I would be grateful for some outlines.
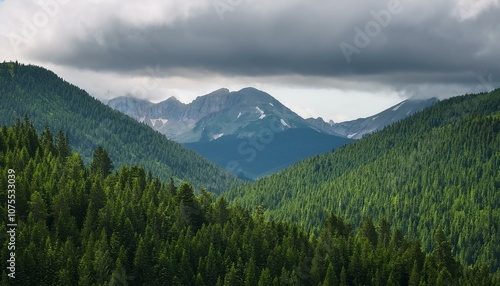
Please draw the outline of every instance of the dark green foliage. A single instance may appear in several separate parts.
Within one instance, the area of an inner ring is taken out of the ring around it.
[[[191,151],[167,139],[163,135],[117,111],[113,110],[77,87],[66,82],[50,71],[36,66],[0,62],[0,124],[12,125],[16,119],[27,115],[32,121],[38,131],[42,131],[48,125],[55,130],[62,130],[56,135],[54,149],[62,158],[70,156],[69,139],[86,164],[92,163],[93,153],[99,145],[105,149],[118,169],[125,165],[140,165],[150,170],[157,176],[165,180],[173,176],[177,182],[188,181],[198,187],[206,187],[209,191],[217,193],[241,182],[233,175]],[[28,144],[25,154],[33,155],[38,146]],[[22,140],[32,141],[36,134],[33,132]],[[42,145],[47,144],[46,140],[42,140]]]
[[[113,164],[107,153],[102,146],[98,146],[98,148],[94,151],[93,156],[93,160],[91,164],[90,165],[90,171],[95,174],[101,177],[102,178],[104,178],[110,174],[113,168]]]
[[[62,159],[47,131],[26,141],[36,130],[29,122],[18,123],[13,126],[0,129],[0,147],[0,196],[6,197],[7,170],[16,166],[17,239],[16,244],[16,280],[8,280],[5,269],[2,273],[2,285],[155,285],[384,285],[388,284],[403,285],[419,280],[429,286],[448,283],[492,285],[494,281],[486,268],[465,268],[453,258],[443,232],[436,231],[435,249],[426,256],[417,241],[409,241],[383,221],[376,226],[368,217],[362,231],[356,233],[344,219],[331,214],[317,236],[310,236],[293,224],[264,221],[260,210],[254,215],[238,206],[229,207],[224,197],[214,201],[212,195],[203,190],[195,197],[192,185],[183,184],[177,188],[161,182],[149,175],[140,167],[123,167],[105,176],[97,176],[83,164],[81,157],[76,153]],[[5,261],[8,254],[7,240],[1,240],[0,257]],[[1,216],[0,233],[6,233],[6,216]],[[1,200],[0,212],[6,214],[6,201]],[[19,154],[27,152],[21,163]],[[390,243],[383,243],[386,236],[390,237]]]
[[[388,246],[391,242],[386,225],[379,231],[378,238],[374,236],[373,227],[363,218],[372,217],[378,221],[385,219],[411,238],[419,238],[425,251],[433,250],[435,228],[444,230],[452,254],[467,264],[480,267],[485,264],[494,272],[500,268],[500,88],[490,93],[462,96],[443,101],[411,117],[372,135],[327,154],[313,157],[277,174],[250,184],[239,187],[223,194],[231,203],[241,205],[252,210],[262,205],[266,207],[265,218],[273,220],[294,222],[316,233],[331,212],[344,216],[356,228],[361,227],[361,234],[372,245]],[[447,278],[447,273],[442,272],[440,280]],[[447,269],[454,278],[453,269]],[[388,277],[383,277],[383,283],[387,282]]]

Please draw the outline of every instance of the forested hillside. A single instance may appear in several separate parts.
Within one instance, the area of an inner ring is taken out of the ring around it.
[[[152,171],[156,175],[165,180],[172,176],[181,181],[189,181],[197,187],[207,187],[210,191],[219,192],[237,184],[238,180],[235,176],[202,157],[178,144],[168,140],[161,134],[119,112],[113,110],[88,94],[83,90],[66,82],[50,71],[35,66],[12,63],[0,63],[0,124],[12,124],[17,118],[21,118],[27,115],[33,123],[38,131],[43,130],[45,126],[50,126],[53,131],[62,129],[63,135],[67,135],[73,144],[75,150],[79,152],[87,164],[92,157],[92,150],[102,145],[107,151],[117,167],[124,165],[141,165]]]
[[[267,133],[265,135],[271,134],[271,137],[257,137],[250,139],[238,138],[232,135],[223,137],[214,141],[207,142],[185,143],[184,146],[195,151],[221,166],[226,168],[242,178],[247,178],[253,180],[267,176],[309,157],[331,151],[343,145],[351,143],[353,140],[325,134],[309,128],[295,128],[276,133]]]
[[[451,247],[442,230],[431,230],[434,241],[432,251],[423,253],[419,240],[405,240],[402,231],[392,228],[386,220],[380,220],[375,225],[370,218],[366,218],[357,232],[344,220],[332,214],[318,231],[319,236],[311,236],[292,224],[265,221],[260,207],[252,214],[238,206],[228,207],[224,198],[214,199],[213,194],[203,191],[196,197],[191,186],[185,183],[177,187],[171,182],[163,183],[141,167],[123,167],[112,173],[112,164],[105,149],[99,147],[94,150],[91,165],[86,167],[79,153],[73,153],[68,141],[45,130],[38,135],[29,121],[17,121],[13,126],[0,128],[0,191],[1,201],[0,212],[4,214],[15,205],[15,212],[7,212],[13,216],[2,215],[0,227],[2,265],[10,258],[9,267],[2,267],[2,285],[279,285],[495,285],[486,267],[465,268],[453,258]]]
[[[266,218],[282,221],[296,222],[309,230],[319,231],[324,221],[331,212],[344,217],[359,227],[364,217],[371,216],[378,220],[386,217],[391,224],[401,229],[412,238],[420,238],[425,250],[431,250],[434,229],[442,228],[451,242],[454,252],[462,262],[473,265],[486,263],[496,272],[500,266],[500,107],[500,89],[490,93],[462,96],[443,101],[407,119],[393,125],[380,132],[322,156],[313,157],[275,175],[225,193],[227,200],[252,209],[262,205],[265,209]]]

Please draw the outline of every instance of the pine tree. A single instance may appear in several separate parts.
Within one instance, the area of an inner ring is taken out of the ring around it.
[[[174,184],[174,181],[172,177],[170,177],[169,182],[167,186],[167,193],[168,191],[171,195],[175,196],[177,192],[177,190]]]
[[[42,148],[45,155],[51,154],[55,153],[56,149],[54,145],[54,141],[53,135],[49,127],[47,126],[46,125],[43,131],[40,135],[40,144]]]
[[[111,275],[110,283],[109,284],[110,286],[117,285],[125,286],[128,285],[127,276],[125,269],[122,263],[120,258],[117,258],[116,263],[115,269],[113,271]]]
[[[363,237],[367,238],[370,243],[374,246],[378,245],[377,244],[378,238],[378,234],[373,223],[372,218],[365,218],[362,224],[360,229],[360,233]]]
[[[184,182],[179,188],[177,192],[176,198],[180,205],[180,217],[179,217],[181,225],[191,225],[196,229],[200,228],[203,221],[201,210],[198,203],[195,198],[192,186]]]
[[[258,282],[258,272],[254,257],[252,256],[246,264],[244,270],[244,274],[245,278],[244,283],[245,286],[252,286],[257,284]]]
[[[47,207],[46,204],[41,195],[38,191],[35,191],[31,196],[29,204],[30,206],[30,211],[37,222],[43,222],[45,225],[45,219],[46,221],[48,215],[47,211]]]
[[[451,275],[446,268],[443,268],[439,273],[439,274],[436,281],[436,286],[449,286],[453,285],[453,279]]]
[[[420,275],[417,262],[416,260],[413,265],[412,269],[410,273],[409,281],[408,285],[411,286],[419,286],[420,282]]]
[[[390,272],[386,285],[389,286],[396,286],[400,285],[399,281],[398,276],[395,272],[394,270]]]
[[[433,254],[435,257],[438,264],[439,269],[445,268],[452,277],[456,277],[457,273],[457,264],[453,257],[452,253],[452,249],[450,244],[447,240],[443,230],[442,229],[438,229],[435,234],[434,241],[434,249]]]
[[[264,268],[266,269],[263,269],[259,277],[258,286],[266,286],[273,285],[273,280],[271,276],[270,270],[268,268]]]
[[[242,281],[239,276],[238,272],[234,264],[235,263],[232,263],[231,268],[227,272],[225,276],[224,283],[224,285],[230,286],[235,285],[242,285]]]
[[[342,267],[340,275],[340,285],[342,286],[346,286],[348,285],[347,281],[347,277],[345,267]]]
[[[104,178],[110,174],[113,168],[113,164],[108,154],[101,145],[94,151],[93,156],[93,160],[90,166],[90,171],[91,169],[92,173],[97,174],[102,178]]]
[[[57,152],[60,158],[65,158],[71,155],[71,149],[69,140],[68,135],[63,133],[61,129],[59,131],[56,138],[56,143],[55,141]]]
[[[334,266],[330,263],[327,269],[326,275],[322,285],[325,286],[338,286],[339,284],[338,278],[337,277],[334,271],[333,267]]]

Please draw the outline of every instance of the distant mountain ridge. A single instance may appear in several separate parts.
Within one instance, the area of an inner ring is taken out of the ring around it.
[[[191,104],[185,104],[172,97],[162,102],[155,104],[148,101],[126,96],[118,97],[109,101],[108,105],[155,129],[169,138],[181,143],[189,143],[215,140],[225,135],[235,135],[240,138],[255,135],[255,131],[250,125],[259,119],[271,118],[278,119],[282,126],[282,131],[292,128],[312,128],[331,135],[352,139],[359,139],[367,135],[383,129],[387,126],[435,104],[440,100],[436,98],[424,99],[411,99],[405,100],[379,113],[369,117],[337,123],[331,120],[327,122],[321,118],[302,118],[267,93],[253,88],[246,88],[239,91],[231,92],[227,88],[222,88],[211,93],[197,98]]]
[[[118,97],[107,102],[109,106],[126,114],[137,120],[146,124],[173,140],[182,143],[189,143],[201,141],[210,141],[215,140],[225,135],[235,135],[240,138],[253,136],[260,130],[262,126],[269,125],[272,120],[277,121],[281,131],[291,128],[299,128],[308,127],[308,123],[273,97],[266,93],[253,88],[246,88],[232,93],[227,89],[223,88],[206,95],[200,96],[189,104],[185,104],[172,97],[162,102],[155,104],[148,101],[127,97]]]
[[[326,122],[321,118],[307,118],[307,122],[319,129],[329,134],[345,137],[351,139],[361,139],[363,136],[371,134],[384,128],[389,125],[399,121],[439,102],[438,98],[431,98],[429,99],[409,99],[397,104],[375,115],[365,118],[360,118],[355,120],[337,123],[332,121]]]

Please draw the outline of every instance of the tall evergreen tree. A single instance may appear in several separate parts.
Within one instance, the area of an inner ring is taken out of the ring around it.
[[[111,172],[113,168],[113,164],[108,154],[101,145],[94,151],[93,156],[93,160],[90,166],[90,170],[95,174],[97,174],[103,178],[109,175]]]

